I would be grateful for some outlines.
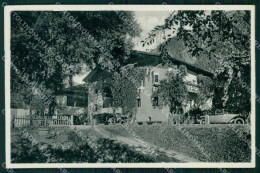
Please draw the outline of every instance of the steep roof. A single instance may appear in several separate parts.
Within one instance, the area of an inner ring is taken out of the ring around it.
[[[135,64],[135,66],[155,66],[161,63],[162,61],[161,62],[160,54],[159,53],[155,53],[139,51],[132,51],[130,55],[130,57],[127,62],[126,64]]]
[[[139,51],[132,51],[129,61],[130,62],[136,64],[136,66],[155,66],[163,62],[162,59],[162,58],[159,53],[153,52],[154,53]],[[212,77],[213,75],[210,71],[203,69],[195,65],[179,59],[172,57],[171,60],[174,64],[179,65],[184,65],[191,71],[195,72],[199,74],[202,74],[206,76]]]
[[[106,70],[103,70],[99,67],[97,67],[91,71],[83,80],[83,81],[88,82],[94,82],[96,81],[103,80],[112,76],[112,73]]]
[[[147,66],[156,66],[162,63],[162,58],[159,53],[155,53],[139,51],[132,51],[129,59],[126,63],[126,65],[129,64],[133,64],[138,67]],[[90,72],[88,76],[83,80],[86,82],[92,82],[106,79],[112,76],[112,73],[107,71],[108,70],[103,70],[100,68],[96,68]],[[213,75],[212,73],[206,70],[196,66],[193,64],[188,63],[179,59],[173,58],[171,60],[174,64],[179,65],[184,65],[186,66],[188,70],[195,72],[199,74],[202,74],[206,76],[212,77]]]
[[[180,39],[176,36],[169,39],[167,45],[165,45],[167,43],[165,42],[161,44],[164,45],[166,50],[170,57],[175,60],[179,60],[180,61],[201,69],[212,73],[219,67],[218,61],[211,54],[210,56],[208,52],[200,52],[200,55],[194,56],[193,57],[189,51],[189,49],[185,44],[183,40],[184,39]],[[159,46],[155,49],[150,51],[156,52],[160,52],[159,50]]]

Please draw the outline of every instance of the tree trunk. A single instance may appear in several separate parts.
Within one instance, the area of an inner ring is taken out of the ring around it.
[[[49,111],[48,112],[49,116],[53,116],[54,115],[55,103],[54,99],[53,99],[51,104],[49,106]]]

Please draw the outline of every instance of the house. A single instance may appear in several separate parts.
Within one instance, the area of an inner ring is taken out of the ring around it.
[[[81,120],[80,120],[83,115],[86,120],[87,116],[88,98],[88,93],[86,89],[85,85],[78,85],[69,88],[65,88],[59,91],[58,92],[55,98],[56,105],[55,114],[53,118],[55,118],[55,117],[59,119],[61,118],[70,119],[72,120],[73,124],[79,124]]]
[[[89,75],[83,80],[88,83],[88,114],[90,115],[108,113],[117,113],[121,114],[122,113],[122,109],[120,108],[116,109],[113,107],[112,94],[111,88],[112,86],[112,75],[110,72],[102,70],[101,68],[97,67],[89,73]]]
[[[162,64],[162,58],[159,53],[155,53],[138,51],[133,51],[131,54],[127,64],[132,64],[137,68],[141,68],[145,69],[146,73],[145,77],[140,88],[137,88],[139,95],[137,98],[137,105],[136,122],[153,121],[157,121],[164,122],[168,120],[169,110],[168,108],[159,109],[158,104],[158,96],[155,94],[150,94],[155,92],[160,84],[160,80],[165,79],[168,71],[172,70],[169,66],[169,64]],[[89,73],[89,75],[83,80],[89,84],[89,94],[88,113],[92,115],[96,114],[107,113],[122,113],[122,109],[115,109],[113,106],[111,91],[112,84],[111,73],[100,68],[97,68]],[[190,107],[194,106],[194,98],[198,92],[197,81],[197,75],[200,74],[210,77],[213,77],[212,73],[194,65],[178,59],[172,57],[171,63],[178,66],[182,65],[186,66],[187,70],[187,74],[184,80],[186,81],[186,86],[188,90],[190,98],[189,102],[185,106],[185,110],[188,111]]]

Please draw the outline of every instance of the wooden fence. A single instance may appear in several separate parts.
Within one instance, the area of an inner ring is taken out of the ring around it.
[[[56,118],[50,116],[38,117],[40,116],[36,117],[20,116],[19,117],[15,116],[12,116],[12,128],[17,127],[25,127],[32,126],[37,127],[54,126],[68,126],[72,125],[71,121],[72,120],[66,117],[59,116]]]

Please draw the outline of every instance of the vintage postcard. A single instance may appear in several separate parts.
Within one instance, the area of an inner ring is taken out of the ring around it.
[[[255,144],[255,102],[260,100],[255,93],[255,11],[254,5],[188,5],[113,5],[65,5],[57,3],[52,5],[5,6],[5,54],[2,58],[5,62],[5,82],[6,146],[6,168],[135,168],[164,168],[171,172],[176,168],[218,168],[223,172],[227,168],[255,168],[256,149]]]

